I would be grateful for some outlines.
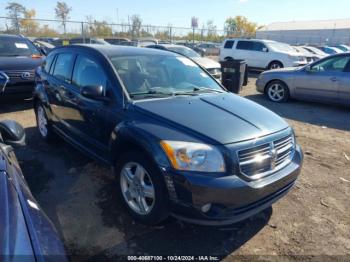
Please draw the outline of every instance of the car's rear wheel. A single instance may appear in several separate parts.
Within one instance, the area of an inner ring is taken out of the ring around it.
[[[278,61],[274,61],[270,63],[268,67],[269,70],[282,68],[284,67],[282,63]]]
[[[115,171],[118,184],[118,192],[121,200],[133,218],[138,221],[145,224],[157,224],[166,218],[169,214],[168,207],[168,197],[164,182],[159,170],[144,154],[137,151],[130,151],[121,156],[116,165]]]
[[[56,135],[53,130],[51,126],[47,116],[44,108],[42,104],[40,103],[38,103],[35,108],[37,126],[39,133],[44,140],[48,142],[52,142],[56,137]]]
[[[280,103],[281,102],[286,102],[289,98],[290,95],[289,92],[288,86],[284,83],[282,81],[276,80],[277,81],[273,81],[268,84],[265,90],[265,93],[266,95],[271,101]]]

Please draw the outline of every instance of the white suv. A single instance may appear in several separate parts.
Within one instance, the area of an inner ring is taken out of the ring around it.
[[[307,64],[306,58],[297,53],[290,45],[283,43],[268,40],[246,39],[225,39],[220,48],[220,55],[219,57],[220,61],[236,59],[239,60],[245,60],[249,68],[262,69],[275,69],[279,68],[301,66]]]

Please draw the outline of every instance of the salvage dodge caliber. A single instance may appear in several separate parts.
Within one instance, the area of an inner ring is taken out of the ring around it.
[[[60,47],[52,51],[41,68],[37,70],[34,104],[39,132],[45,140],[50,141],[59,135],[89,155],[112,166],[116,179],[116,189],[124,206],[136,220],[148,224],[157,223],[171,215],[191,222],[212,225],[230,224],[246,218],[269,207],[291,189],[296,180],[302,165],[302,152],[296,142],[292,128],[280,117],[258,104],[228,92],[208,73],[193,61],[181,55],[164,51],[131,47],[81,45]]]

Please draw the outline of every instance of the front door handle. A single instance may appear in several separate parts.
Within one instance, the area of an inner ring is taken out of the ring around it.
[[[337,77],[332,77],[329,79],[333,82],[337,82],[338,81]]]

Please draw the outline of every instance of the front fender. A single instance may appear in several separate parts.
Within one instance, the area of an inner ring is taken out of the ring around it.
[[[113,131],[111,137],[109,146],[111,154],[111,160],[113,164],[117,161],[118,157],[128,150],[133,149],[141,150],[149,156],[159,167],[163,167],[165,168],[171,166],[166,156],[159,143],[161,139],[145,128],[137,124],[137,122],[124,122],[117,125]]]

